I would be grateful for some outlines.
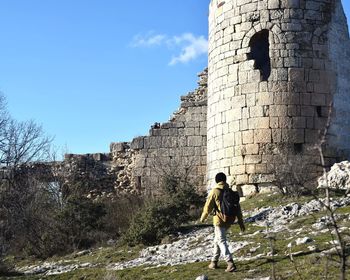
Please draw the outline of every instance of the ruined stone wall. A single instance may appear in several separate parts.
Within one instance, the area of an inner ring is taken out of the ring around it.
[[[110,153],[102,153],[78,155],[74,154],[66,154],[63,162],[58,163],[55,170],[58,177],[62,178],[63,184],[64,192],[69,193],[71,188],[78,188],[84,193],[93,198],[103,196],[113,196],[114,194],[131,193],[137,192],[130,185],[131,171],[133,159],[133,153],[130,149],[128,143],[112,143],[110,147],[111,151]]]
[[[175,112],[169,121],[163,124],[155,123],[150,130],[149,136],[137,137],[131,143],[131,149],[135,151],[135,163],[132,172],[133,185],[140,189],[149,193],[156,193],[165,176],[179,176],[183,178],[188,177],[188,179],[200,189],[203,189],[206,179],[206,146],[207,140],[206,136],[207,132],[206,118],[207,112],[207,69],[205,71],[199,74],[199,87],[194,91],[185,96],[181,97],[181,105],[179,110]]]
[[[349,102],[342,102],[349,99],[348,67],[343,71],[340,61],[349,62],[348,49],[349,38],[340,0],[264,0],[212,0],[210,4],[209,28],[208,117],[208,179],[212,180],[217,172],[223,171],[229,175],[229,179],[239,185],[251,184],[256,186],[274,182],[274,167],[281,158],[287,161],[301,155],[304,163],[311,167],[306,172],[318,174],[319,155],[313,148],[319,140],[319,132],[325,129],[332,101],[334,101],[334,111],[337,117],[333,117],[331,125],[334,132],[339,133],[338,128],[342,130],[342,140],[329,138],[325,152],[327,163],[330,164],[347,153],[350,146],[349,136],[348,115],[350,111]],[[346,112],[345,117],[341,117],[341,112]]]
[[[130,142],[111,143],[109,153],[84,154],[85,155],[69,154],[65,155],[64,161],[54,164],[54,170],[58,177],[62,179],[63,191],[67,194],[78,186],[89,198],[112,197],[125,193],[142,193],[155,196],[159,191],[162,180],[167,176],[178,176],[191,182],[199,189],[205,190],[206,176],[206,146],[207,82],[207,68],[199,76],[198,88],[186,96],[182,96],[180,108],[173,114],[167,123],[155,123],[151,128],[148,136],[137,137]]]

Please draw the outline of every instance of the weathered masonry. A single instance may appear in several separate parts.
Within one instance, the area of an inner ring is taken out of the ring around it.
[[[59,165],[60,172],[65,174],[67,186],[85,181],[91,197],[126,192],[156,194],[165,175],[188,177],[199,188],[204,190],[211,185],[217,172],[224,172],[228,175],[229,183],[242,186],[242,190],[258,188],[275,183],[276,168],[297,159],[302,163],[306,173],[315,178],[321,171],[319,153],[314,149],[320,140],[320,132],[328,131],[323,151],[328,166],[343,158],[350,159],[350,42],[346,20],[340,0],[212,0],[209,9],[209,41],[208,68],[199,75],[199,85],[196,90],[181,98],[181,107],[167,123],[154,123],[148,136],[137,137],[129,143],[112,143],[108,154],[76,155],[67,155],[63,163]]]
[[[209,21],[208,107],[207,124],[208,181],[212,180],[217,172],[222,171],[228,173],[230,181],[238,185],[253,185],[257,187],[274,182],[273,170],[275,165],[281,157],[287,160],[299,155],[311,169],[306,171],[317,174],[320,157],[314,148],[320,139],[319,132],[326,128],[328,117],[331,113],[330,120],[324,153],[329,164],[343,157],[350,157],[350,44],[346,20],[340,0],[212,0],[210,4]]]
[[[168,122],[161,124],[157,123],[151,127],[149,136],[135,138],[131,143],[130,147],[135,153],[134,167],[132,171],[132,182],[135,187],[147,193],[156,193],[159,186],[162,182],[164,176],[180,176],[184,178],[187,176],[189,180],[199,188],[203,188],[206,181],[206,166],[207,160],[206,156],[207,130],[206,120],[207,110],[207,69],[199,75],[198,88],[193,92],[181,97],[181,105],[179,110],[175,112]]]
[[[199,189],[205,190],[206,182],[206,171],[207,157],[206,146],[207,140],[206,136],[207,132],[207,69],[199,74],[198,88],[186,95],[181,97],[181,104],[179,109],[173,114],[168,122],[162,123],[155,123],[151,128],[148,136],[135,137],[131,142],[111,143],[109,153],[103,153],[81,155],[67,154],[64,161],[58,165],[59,172],[65,176],[65,190],[75,184],[83,184],[89,193],[89,197],[107,196],[112,198],[115,194],[126,193],[141,193],[149,195],[156,195],[159,191],[162,180],[168,176],[176,176],[185,178]]]

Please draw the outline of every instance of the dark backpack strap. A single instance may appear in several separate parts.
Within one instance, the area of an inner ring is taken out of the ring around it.
[[[223,191],[221,189],[217,188],[215,189],[219,190],[219,198],[220,204],[222,199],[223,193]],[[215,216],[218,211],[218,213],[220,212],[217,205],[216,206],[216,201],[214,204],[214,214]]]

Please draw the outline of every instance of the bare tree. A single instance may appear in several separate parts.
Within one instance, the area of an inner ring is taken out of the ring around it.
[[[24,232],[31,232],[30,237],[39,236],[40,226],[44,221],[43,217],[47,216],[46,208],[38,209],[45,204],[48,206],[52,205],[52,198],[49,194],[45,184],[39,180],[38,176],[29,172],[30,168],[26,168],[26,165],[34,161],[44,161],[49,159],[50,147],[52,141],[51,137],[46,136],[41,126],[32,121],[19,122],[11,118],[7,110],[6,98],[0,93],[0,167],[2,167],[3,173],[0,182],[0,257],[8,250],[12,240],[16,237],[20,236],[24,239]],[[37,227],[33,226],[35,224],[39,225]]]
[[[7,125],[5,133],[4,132],[3,146],[0,150],[0,154],[1,164],[2,164],[8,167],[16,168],[21,164],[25,164],[33,161],[42,160],[47,160],[49,157],[50,147],[52,140],[52,138],[45,136],[42,127],[33,121],[18,122],[14,120],[10,120]]]
[[[337,240],[337,244],[334,245],[334,248],[339,259],[340,265],[340,280],[346,280],[346,272],[347,264],[346,264],[348,256],[347,247],[339,228],[339,226],[335,214],[335,209],[331,206],[330,188],[323,150],[327,142],[326,141],[330,125],[331,118],[332,114],[332,109],[333,103],[331,103],[329,107],[328,117],[325,129],[322,132],[320,139],[320,141],[316,147],[320,155],[321,162],[323,169],[323,174],[325,181],[325,201],[317,197],[319,202],[324,208],[330,221],[329,231],[333,239]]]

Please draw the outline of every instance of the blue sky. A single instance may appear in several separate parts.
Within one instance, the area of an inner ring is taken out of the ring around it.
[[[18,120],[32,119],[41,124],[47,133],[55,137],[54,144],[68,152],[81,153],[108,152],[110,142],[128,141],[137,136],[147,135],[150,127],[154,122],[165,122],[180,105],[180,97],[195,88],[197,79],[196,74],[206,67],[207,21],[209,0],[141,0],[127,1],[105,0],[14,0],[8,1],[0,0],[0,90],[7,98],[9,111]],[[347,15],[350,15],[350,1],[343,1]]]

